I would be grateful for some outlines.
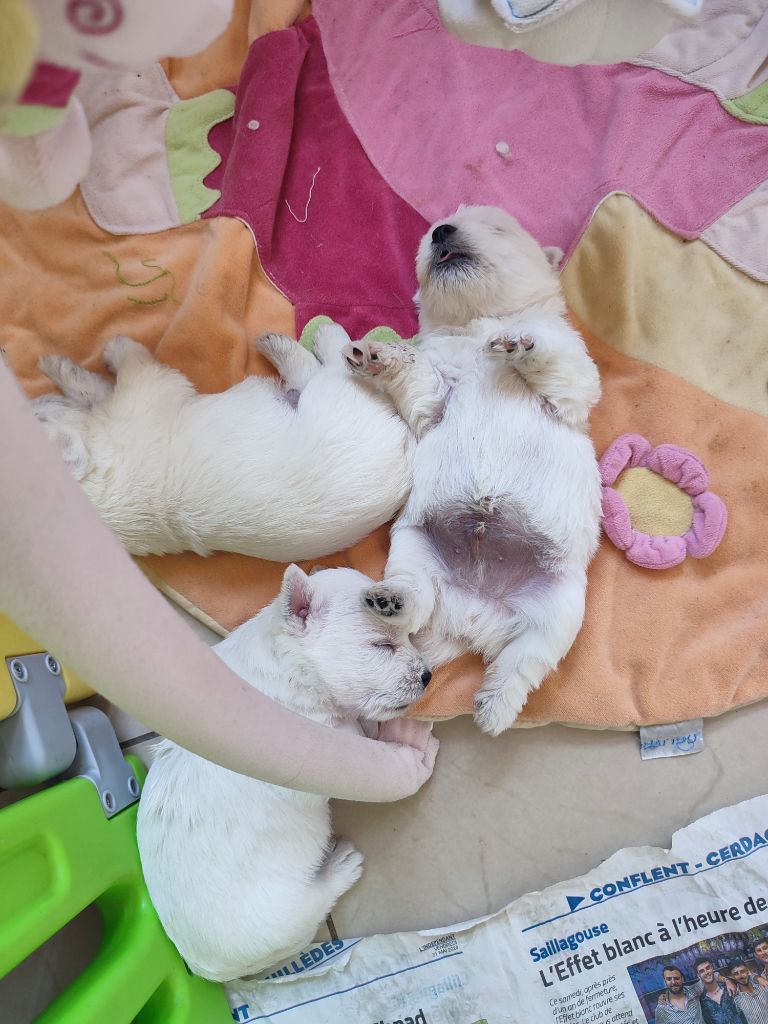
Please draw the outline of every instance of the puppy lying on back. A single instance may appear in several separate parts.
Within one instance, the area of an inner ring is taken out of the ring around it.
[[[139,807],[137,833],[144,875],[151,897],[164,928],[193,972],[214,981],[232,981],[273,966],[310,942],[340,896],[360,878],[363,857],[347,839],[332,842],[328,800],[241,776],[164,740],[150,768]],[[372,581],[350,568],[325,570],[308,577],[294,565],[285,574],[280,596],[268,607],[214,648],[223,660],[247,682],[299,714],[331,726],[362,718],[377,722],[395,718],[423,693],[431,674],[402,625],[373,616],[360,601],[360,590]],[[437,743],[431,739],[425,756],[433,758]]]
[[[290,338],[273,334],[263,335],[255,344],[280,372],[283,382],[252,376],[221,394],[199,395],[183,374],[157,362],[145,347],[126,337],[113,338],[104,349],[104,361],[116,378],[115,384],[61,356],[45,356],[39,366],[63,392],[38,398],[32,407],[101,515],[133,555],[162,554],[191,550],[203,556],[220,549],[278,561],[312,559],[350,546],[392,517],[404,502],[410,483],[410,434],[389,400],[350,379],[340,353],[349,336],[335,324],[317,330],[314,356]]]
[[[587,568],[599,539],[600,483],[593,447],[587,434],[589,412],[600,395],[599,376],[579,334],[569,325],[557,274],[545,253],[509,214],[491,207],[469,207],[433,227],[421,243],[417,260],[420,295],[421,342],[417,347],[368,343],[347,346],[345,357],[353,372],[384,383],[418,440],[411,495],[393,530],[384,583],[365,589],[364,601],[384,619],[404,624],[434,666],[468,649],[482,655],[488,665],[483,686],[476,695],[476,721],[483,730],[495,735],[513,724],[527,697],[570,649],[583,621]]]

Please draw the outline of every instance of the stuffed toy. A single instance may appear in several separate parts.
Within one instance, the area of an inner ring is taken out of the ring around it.
[[[447,30],[467,42],[495,48],[518,49],[543,62],[565,65],[616,63],[632,59],[653,46],[666,34],[678,25],[694,18],[701,12],[703,0],[438,0],[440,16]]]
[[[201,51],[223,32],[231,17],[233,0],[0,0],[0,200],[22,209],[41,210],[67,199],[87,173],[91,152],[90,131],[75,89],[82,75],[145,67],[163,57],[185,57]]]

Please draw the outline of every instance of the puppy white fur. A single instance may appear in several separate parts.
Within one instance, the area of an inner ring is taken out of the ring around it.
[[[218,549],[279,561],[310,559],[346,548],[395,515],[406,498],[411,481],[409,432],[387,397],[351,380],[339,353],[350,337],[337,325],[325,325],[315,335],[315,356],[287,336],[264,334],[255,344],[281,374],[283,382],[254,376],[220,394],[199,395],[183,374],[157,362],[145,347],[126,337],[113,338],[104,349],[104,362],[116,376],[115,384],[59,355],[45,356],[39,366],[64,393],[44,396],[32,403],[36,413],[101,515],[133,555],[162,554],[191,550],[204,556]]]
[[[322,920],[361,874],[363,857],[348,840],[338,840],[333,847],[328,800],[245,777],[211,763],[165,740],[150,767],[138,812],[138,843],[147,887],[164,928],[193,972],[211,980],[229,981],[262,971],[311,942]],[[372,615],[360,601],[360,590],[373,581],[350,569],[325,570],[308,577],[295,566],[288,567],[278,599],[215,648],[220,657],[247,682],[300,714],[328,725],[342,725],[362,717],[372,721],[392,720],[422,693],[430,674],[402,625]]]
[[[587,567],[599,538],[600,483],[593,447],[587,435],[588,414],[600,395],[599,376],[579,334],[569,325],[557,274],[547,253],[505,211],[488,207],[466,207],[428,231],[417,254],[421,336],[419,347],[365,343],[348,346],[344,353],[352,372],[384,382],[419,441],[414,460],[414,485],[406,507],[394,526],[384,583],[366,589],[363,600],[383,617],[405,624],[433,666],[467,649],[480,653],[488,664],[483,685],[476,697],[476,722],[493,735],[513,725],[528,695],[568,652],[583,621]]]

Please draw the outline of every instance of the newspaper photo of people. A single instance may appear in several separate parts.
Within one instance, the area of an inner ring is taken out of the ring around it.
[[[768,1024],[768,923],[745,932],[726,934],[698,942],[668,957],[655,957],[628,968],[628,972],[648,1024]]]

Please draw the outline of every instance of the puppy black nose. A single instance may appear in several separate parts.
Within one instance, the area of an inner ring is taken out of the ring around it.
[[[436,244],[444,244],[449,236],[453,234],[457,231],[456,227],[450,224],[441,224],[432,231],[432,241]]]
[[[421,677],[421,681],[425,688],[430,682],[432,677],[432,673],[427,669],[422,673]]]

